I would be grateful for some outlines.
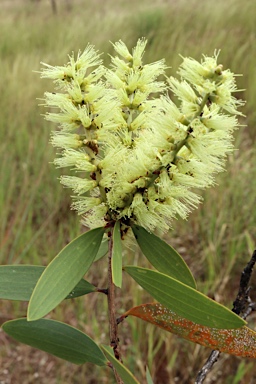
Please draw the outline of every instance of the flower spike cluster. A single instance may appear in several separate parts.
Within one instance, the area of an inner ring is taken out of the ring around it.
[[[52,67],[46,64],[40,76],[54,79],[58,93],[45,93],[45,104],[54,110],[46,114],[46,119],[59,123],[60,130],[52,134],[51,143],[62,151],[54,162],[57,167],[70,167],[74,175],[61,177],[61,184],[71,188],[75,194],[72,206],[83,218],[83,223],[92,228],[119,220],[125,225],[136,223],[151,231],[155,229],[164,232],[170,228],[173,218],[179,217],[186,218],[192,208],[197,207],[201,199],[192,189],[206,188],[214,184],[214,175],[223,170],[226,157],[233,150],[232,133],[238,126],[237,116],[242,114],[236,109],[244,104],[232,95],[237,91],[234,74],[217,63],[218,53],[211,57],[203,56],[202,63],[190,58],[184,58],[179,70],[180,80],[172,77],[166,81],[158,79],[165,74],[166,66],[164,60],[145,65],[142,60],[147,41],[141,38],[131,53],[121,40],[113,45],[117,55],[112,58],[111,69],[104,68],[98,54],[92,46],[88,46],[83,53],[79,52],[77,58],[70,56],[68,65],[61,67]],[[170,89],[179,100],[179,107],[166,95]]]

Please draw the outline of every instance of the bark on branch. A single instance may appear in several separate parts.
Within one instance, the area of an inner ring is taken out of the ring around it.
[[[256,263],[256,250],[255,250],[250,260],[244,269],[241,275],[239,290],[236,298],[234,302],[233,301],[233,306],[232,311],[244,319],[253,311],[256,310],[256,304],[251,301],[249,294],[250,289],[249,284],[255,263]],[[216,350],[212,351],[203,367],[199,372],[196,378],[195,384],[202,384],[210,371],[219,358],[220,352]]]

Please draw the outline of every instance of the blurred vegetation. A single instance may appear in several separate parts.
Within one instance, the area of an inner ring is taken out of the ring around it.
[[[0,156],[1,160],[0,177],[0,264],[15,263],[45,265],[56,255],[63,246],[80,233],[82,229],[76,214],[69,210],[70,201],[69,192],[62,188],[57,179],[61,173],[53,167],[54,150],[48,143],[52,126],[43,120],[44,107],[38,107],[44,91],[52,89],[52,83],[39,78],[40,61],[55,65],[63,65],[67,60],[67,54],[83,49],[89,42],[102,52],[106,65],[113,50],[109,41],[123,40],[131,49],[139,37],[146,37],[148,41],[145,63],[166,57],[169,73],[174,75],[181,61],[180,55],[199,59],[202,53],[212,55],[215,49],[221,49],[220,62],[234,72],[243,75],[236,80],[243,91],[237,96],[248,101],[242,112],[247,116],[241,120],[241,129],[236,133],[235,144],[239,150],[228,160],[226,172],[218,176],[216,187],[204,192],[204,202],[199,209],[191,214],[188,222],[175,221],[167,239],[184,257],[195,275],[200,290],[230,307],[236,295],[241,271],[249,259],[256,242],[256,220],[255,199],[256,181],[255,120],[256,72],[255,68],[256,48],[256,17],[255,0],[240,1],[236,0],[203,0],[129,0],[57,0],[57,13],[53,12],[50,0],[0,0],[0,22],[1,28],[0,51]],[[176,383],[191,383],[210,351],[182,340],[135,319],[129,319],[120,326],[120,337],[126,364],[137,376],[141,383],[145,383],[145,364],[149,366],[155,384]],[[81,383],[85,377],[88,384],[114,382],[110,371],[105,372],[89,364],[77,367],[27,347],[13,343],[0,332],[0,383]],[[107,343],[106,301],[104,295],[89,295],[88,297],[65,302],[50,315],[78,327],[100,342]],[[224,355],[209,376],[211,383],[234,383],[251,384],[256,381],[256,368],[251,361]],[[126,275],[123,290],[117,304],[121,312],[126,308],[145,302],[150,299]],[[0,301],[0,322],[26,314],[26,304]],[[104,259],[96,263],[87,279],[101,287],[105,287],[106,263]],[[125,252],[125,261],[147,266],[146,262],[137,250]],[[255,274],[250,294],[256,299]],[[253,315],[248,324],[252,325]]]

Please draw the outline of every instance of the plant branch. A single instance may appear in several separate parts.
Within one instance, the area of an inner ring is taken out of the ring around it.
[[[250,287],[249,286],[249,282],[252,274],[253,268],[256,262],[256,250],[255,250],[250,260],[244,269],[241,275],[240,282],[239,290],[236,298],[234,302],[233,301],[233,306],[232,311],[238,315],[240,315],[244,320],[252,311],[256,310],[256,303],[252,302],[249,296]],[[215,363],[216,363],[220,355],[220,352],[214,349],[209,356],[206,362],[199,372],[196,379],[195,384],[202,384]]]
[[[118,329],[116,320],[115,299],[115,287],[112,278],[112,263],[113,241],[113,231],[111,228],[111,234],[109,242],[108,268],[108,290],[107,294],[108,298],[108,308],[109,326],[109,330],[110,344],[113,349],[116,359],[122,362],[120,350],[119,346]],[[118,384],[124,384],[122,380],[119,376],[115,369],[113,368],[116,380]]]

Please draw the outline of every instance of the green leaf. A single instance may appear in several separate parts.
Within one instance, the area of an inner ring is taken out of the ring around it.
[[[180,316],[162,305],[158,303],[148,303],[132,308],[120,317],[121,319],[130,315],[135,316],[167,331],[186,339],[212,349],[242,357],[256,358],[256,332],[245,326],[237,329],[217,329],[199,325]]]
[[[97,288],[84,279],[81,279],[71,292],[67,295],[66,299],[69,299],[85,295],[89,293],[96,292],[97,292]]]
[[[122,243],[120,229],[120,223],[118,220],[115,224],[113,232],[113,250],[111,262],[112,268],[112,276],[113,282],[116,286],[121,288],[122,284]]]
[[[146,374],[147,384],[154,384],[148,368],[147,366],[146,368]]]
[[[196,288],[196,284],[193,276],[190,270],[185,262],[175,249],[174,249],[164,241],[157,236],[146,231],[144,228],[137,225],[132,226],[135,237],[140,248],[143,253],[150,262],[158,271],[163,273],[180,281],[187,285],[191,286],[192,288]]]
[[[234,313],[222,305],[216,302],[194,289],[166,275],[156,271],[132,266],[127,266],[123,268],[131,277],[158,301],[169,309],[181,316],[198,324],[216,328],[223,328],[228,329],[242,327],[246,322]]]
[[[90,267],[99,249],[102,238],[104,232],[104,228],[96,228],[81,235],[66,246],[52,261],[45,270],[39,279],[33,292],[28,307],[28,321],[36,320],[44,316],[59,304],[73,289]]]
[[[101,346],[102,350],[103,350],[105,355],[110,362],[113,366],[122,380],[123,380],[125,384],[140,384],[130,371],[119,361],[117,360],[113,354],[113,350],[110,347],[106,346]]]
[[[46,268],[43,266],[21,265],[8,265],[4,266],[0,266],[0,299],[16,300],[25,301],[29,301],[33,290],[35,286],[41,275]],[[72,291],[66,298],[73,298],[87,294],[96,291],[96,287],[91,284],[82,278]]]
[[[88,336],[84,333],[64,323],[58,321],[47,319],[42,319],[32,322],[28,322],[25,318],[21,318],[6,322],[2,326],[3,330],[9,335],[18,341],[44,351],[75,364],[82,364],[86,362],[90,362],[100,366],[106,365],[107,361],[101,350],[95,342]]]
[[[105,238],[104,237],[101,243],[100,247],[96,256],[94,260],[95,261],[97,261],[103,257],[108,253],[108,243],[109,239]]]

